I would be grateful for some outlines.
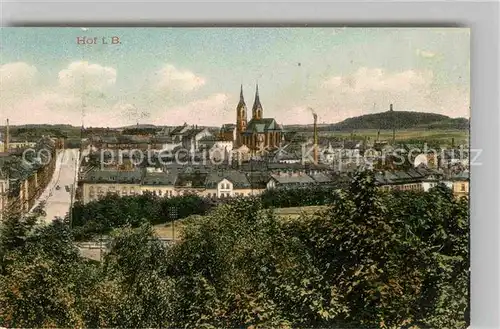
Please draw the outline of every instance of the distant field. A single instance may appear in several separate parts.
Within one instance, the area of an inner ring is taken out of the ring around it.
[[[281,217],[285,220],[296,219],[302,214],[312,214],[320,210],[325,209],[325,206],[308,206],[304,207],[296,207],[282,208],[278,208],[274,210],[277,215]],[[180,234],[184,225],[184,220],[179,220],[175,221],[175,228],[172,227],[172,223],[162,224],[156,225],[153,227],[157,235],[162,238],[172,238],[175,233],[175,238],[178,239],[180,238]]]
[[[325,206],[306,206],[302,207],[297,207],[279,208],[275,209],[275,213],[279,216],[285,219],[294,219],[298,218],[301,214],[312,214],[318,211],[325,209]]]
[[[402,141],[416,139],[420,139],[440,141],[450,143],[453,137],[455,140],[455,144],[465,143],[469,137],[469,132],[465,130],[436,130],[408,129],[406,130],[402,130],[396,131],[396,141]],[[348,138],[351,136],[351,132],[343,131],[331,131],[327,132],[323,131],[319,131],[318,133],[320,137],[335,137]],[[368,130],[356,130],[352,133],[358,138],[363,138],[366,136],[372,140],[377,138],[378,130],[374,129]],[[380,140],[388,140],[392,139],[392,130],[380,130]]]
[[[181,230],[182,230],[183,224],[182,220],[177,220],[173,226],[172,223],[171,223],[155,225],[153,228],[154,228],[155,232],[159,237],[172,239],[175,233],[175,239],[179,239]]]

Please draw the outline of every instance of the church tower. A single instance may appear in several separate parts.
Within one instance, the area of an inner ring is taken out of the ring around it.
[[[252,109],[252,119],[257,120],[259,120],[263,118],[263,111],[262,106],[260,102],[258,87],[258,83],[256,86],[256,91],[254,103]]]
[[[247,113],[246,115],[247,110],[246,105],[244,100],[242,84],[241,86],[240,95],[240,99],[236,109],[237,118],[236,119],[236,143],[237,147],[241,146],[243,144],[242,135],[245,131],[247,126]]]

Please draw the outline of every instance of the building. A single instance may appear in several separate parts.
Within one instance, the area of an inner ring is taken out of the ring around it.
[[[124,196],[148,193],[161,197],[174,197],[189,194],[195,194],[201,197],[216,199],[255,195],[265,190],[265,178],[256,179],[252,180],[249,174],[240,170],[227,168],[217,170],[213,167],[199,166],[170,166],[162,169],[154,168],[146,168],[146,170],[125,171],[113,170],[91,170],[82,175],[79,182],[83,203],[89,203],[110,194]]]
[[[246,196],[253,195],[253,191],[250,183],[245,173],[235,170],[226,170],[222,171],[211,172],[207,179],[206,186],[209,191],[207,197],[218,198],[224,198]]]
[[[237,125],[233,124],[224,124],[221,128],[219,134],[219,140],[226,141],[230,141],[235,143],[239,145],[240,142],[238,138],[238,132]],[[242,106],[244,106],[244,102],[243,104]],[[241,106],[240,104],[238,105]],[[238,117],[237,120],[238,122]]]
[[[3,219],[4,211],[8,209],[9,202],[9,178],[7,174],[4,170],[1,170],[2,165],[2,161],[0,159],[0,223]]]
[[[9,146],[5,147],[5,151],[11,151],[37,147],[36,146],[38,142],[27,139],[29,138],[21,137],[10,137],[9,141],[8,143],[4,143],[4,145],[8,145]]]
[[[281,172],[277,174],[272,174],[267,184],[267,189],[282,188],[299,188],[303,187],[310,186],[316,183],[314,179],[306,174],[301,172]]]
[[[115,194],[122,196],[141,194],[141,190],[142,172],[139,170],[130,171],[110,170],[92,170],[84,174],[80,182],[82,189],[82,200],[85,204],[99,199],[109,194]]]
[[[454,174],[449,178],[449,182],[451,183],[454,196],[458,198],[469,198],[469,172],[468,170],[464,170],[464,171]]]
[[[261,103],[257,84],[254,103],[252,107],[252,116],[251,120],[247,122],[247,108],[244,99],[242,86],[240,93],[240,100],[237,106],[236,111],[237,118],[236,123],[236,136],[235,147],[238,148],[244,145],[254,152],[261,150],[277,148],[281,143],[284,134],[282,127],[272,118],[264,118],[263,108]]]
[[[195,194],[197,195],[204,196],[208,193],[210,193],[206,191],[206,181],[208,176],[208,172],[200,169],[195,169],[191,167],[187,167],[186,169],[178,174],[175,180],[174,187],[175,195]]]
[[[54,141],[48,138],[42,138],[34,147],[33,152],[28,152],[21,157],[13,155],[2,157],[1,168],[3,173],[2,175],[8,179],[8,193],[7,200],[3,203],[9,205],[9,210],[25,213],[34,207],[35,203],[49,183],[54,173],[56,160],[56,145]]]
[[[151,172],[147,171],[144,177],[140,188],[142,193],[151,193],[158,196],[163,197],[172,197],[177,195],[174,186],[177,177],[178,171],[174,169],[175,170],[158,170]]]
[[[176,142],[181,143],[183,134],[189,130],[189,126],[185,123],[181,126],[177,127],[170,131],[170,135],[172,138],[174,142]]]
[[[451,184],[447,183],[442,172],[430,168],[423,164],[419,165],[419,166],[405,170],[389,170],[377,172],[375,176],[376,183],[384,190],[395,190],[406,191],[410,190],[415,191],[421,191],[426,192],[437,185],[442,183],[451,188]]]
[[[201,145],[202,145],[201,140],[207,137],[212,136],[212,133],[206,128],[198,128],[197,126],[193,126],[192,128],[187,130],[182,133],[181,139],[182,147],[190,153],[192,154],[199,150]]]

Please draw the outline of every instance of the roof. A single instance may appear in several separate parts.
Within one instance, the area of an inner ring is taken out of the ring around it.
[[[259,133],[275,131],[282,131],[282,127],[281,126],[277,124],[276,120],[272,118],[264,118],[260,119],[251,119],[247,126],[246,131],[243,133],[246,134]]]
[[[296,160],[301,160],[301,156],[294,152],[292,153],[282,152],[280,152],[274,155],[274,157],[275,161],[279,161]]]
[[[236,129],[236,125],[234,124],[223,124],[220,130],[221,133],[231,133]]]
[[[206,182],[208,175],[208,173],[202,172],[196,172],[196,171],[192,173],[190,172],[183,172],[178,174],[174,184],[177,188],[187,187],[198,188],[205,188]]]
[[[408,183],[425,181],[430,176],[437,175],[441,174],[433,170],[429,170],[426,168],[418,167],[416,168],[412,168],[408,170],[404,171],[400,170],[398,171],[391,171],[377,172],[375,175],[375,179],[377,183],[382,185],[391,184]]]
[[[151,143],[163,143],[161,144],[168,143],[172,143],[173,141],[172,137],[170,136],[156,136],[151,139]]]
[[[346,149],[355,149],[359,147],[361,142],[359,141],[345,141],[344,144],[343,148]]]
[[[15,136],[9,136],[9,143],[33,143],[36,141],[28,139],[27,137]]]
[[[462,181],[468,181],[470,178],[469,171],[465,170],[451,176],[452,181],[453,180]]]
[[[137,170],[131,171],[107,170],[92,170],[87,172],[83,178],[82,181],[89,183],[106,183],[129,184],[137,184],[141,182],[142,175],[141,171]]]
[[[182,136],[188,138],[192,138],[199,134],[200,133],[206,129],[204,128],[193,128],[188,130],[183,133],[182,132]]]
[[[247,179],[250,184],[251,188],[258,189],[265,189],[266,185],[269,180],[271,176],[268,172],[252,172],[246,174]]]
[[[222,170],[220,171],[216,171],[210,172],[207,178],[206,184],[207,188],[213,188],[221,181],[225,179],[229,181],[233,184],[233,188],[237,189],[250,188],[251,186],[249,181],[247,177],[243,172],[235,170]]]
[[[179,172],[175,170],[171,170],[171,171],[159,173],[147,173],[144,178],[143,181],[143,185],[166,185],[173,186],[176,180],[178,173]]]
[[[204,141],[209,142],[207,141],[213,142],[217,141],[217,138],[216,137],[212,135],[207,135],[209,136],[204,136],[199,140],[203,142]]]
[[[271,178],[275,180],[277,182],[282,185],[291,184],[310,184],[315,183],[315,180],[309,176],[305,174],[299,175],[287,175],[285,174],[281,175],[271,174]]]
[[[118,141],[118,139],[114,136],[100,136],[100,138],[99,138],[101,142],[106,143],[117,143]]]
[[[170,135],[179,135],[183,133],[187,127],[187,123],[183,123],[185,124],[181,126],[179,126],[170,131]]]
[[[318,172],[320,173],[310,174],[308,175],[317,183],[327,183],[332,182],[332,177],[324,173]]]

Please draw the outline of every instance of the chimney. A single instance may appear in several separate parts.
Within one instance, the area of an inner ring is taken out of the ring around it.
[[[392,115],[391,116],[391,121],[393,135],[392,138],[392,143],[394,146],[395,142],[395,117],[393,111],[393,104],[390,104],[390,111]]]
[[[10,138],[9,123],[9,119],[7,119],[6,122],[5,134],[4,138],[4,152],[8,152],[10,147]]]
[[[314,146],[314,160],[315,164],[317,164],[319,159],[318,156],[318,141],[317,122],[317,115],[315,114],[313,114],[314,124],[314,134],[313,138],[314,140],[313,144],[314,142],[313,148]]]

